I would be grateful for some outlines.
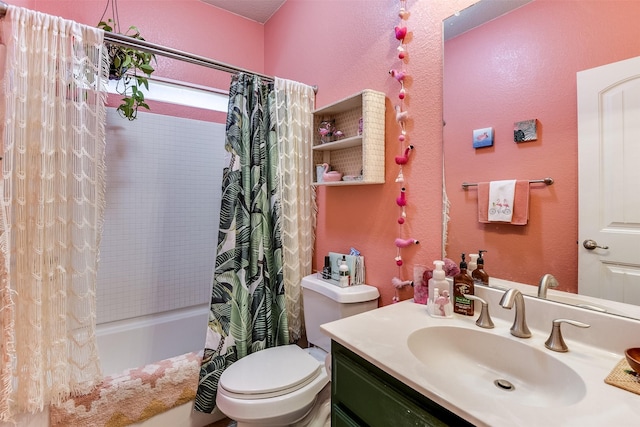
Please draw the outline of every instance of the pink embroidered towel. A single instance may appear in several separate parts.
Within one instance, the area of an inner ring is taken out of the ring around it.
[[[491,181],[489,184],[489,193],[488,220],[491,222],[512,222],[514,200],[516,180],[501,180],[499,181]]]
[[[517,180],[515,185],[512,220],[511,220],[510,224],[517,225],[526,225],[529,217],[529,193],[530,185],[528,180]],[[488,220],[489,192],[489,182],[480,182],[478,185],[478,220],[482,223],[488,223],[493,222]]]

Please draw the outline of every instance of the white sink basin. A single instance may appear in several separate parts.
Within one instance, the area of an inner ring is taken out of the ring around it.
[[[454,395],[462,390],[472,390],[475,395],[493,399],[503,399],[506,405],[522,405],[534,407],[554,407],[571,405],[584,398],[586,391],[585,383],[574,370],[551,355],[547,350],[535,348],[516,338],[507,337],[483,330],[452,326],[433,326],[417,330],[409,335],[407,342],[410,351],[424,366],[428,371],[429,382],[442,393]]]

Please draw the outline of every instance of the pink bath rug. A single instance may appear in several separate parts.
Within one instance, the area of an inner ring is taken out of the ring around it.
[[[101,385],[89,394],[70,398],[59,406],[52,405],[50,409],[50,427],[124,427],[147,419],[195,399],[202,356],[202,352],[193,352],[150,364],[140,368],[130,369],[118,375],[105,377]]]

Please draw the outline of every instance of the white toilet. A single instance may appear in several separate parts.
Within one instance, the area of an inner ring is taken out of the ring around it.
[[[342,288],[322,280],[312,274],[302,279],[305,322],[308,342],[313,346],[305,350],[294,344],[266,349],[249,355],[237,361],[223,372],[219,381],[216,402],[218,408],[227,416],[237,422],[238,427],[247,426],[288,426],[300,421],[312,411],[316,402],[318,395],[329,382],[330,376],[325,369],[325,361],[330,351],[330,338],[324,335],[319,328],[321,324],[377,308],[377,301],[379,294],[377,288],[367,285],[359,285]]]

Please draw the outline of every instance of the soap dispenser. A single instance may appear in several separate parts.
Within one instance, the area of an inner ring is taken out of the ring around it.
[[[473,300],[466,298],[465,295],[474,295],[474,282],[467,272],[467,264],[465,261],[465,254],[461,253],[460,272],[454,276],[453,283],[453,311],[459,314],[471,316],[474,314],[474,309]]]
[[[473,270],[472,275],[475,284],[483,284],[489,287],[489,276],[484,269],[484,259],[482,258],[482,254],[488,251],[484,250],[479,250],[479,257],[477,261],[477,268]]]
[[[443,267],[445,263],[439,259],[433,262],[435,268],[432,277],[429,281],[429,291],[430,295],[427,305],[427,311],[431,316],[448,318],[453,317],[453,310],[450,293],[450,286],[449,282],[446,278],[446,274]]]
[[[469,254],[470,259],[468,263],[467,272],[472,279],[472,273],[477,267],[477,261],[479,257],[479,254]]]

